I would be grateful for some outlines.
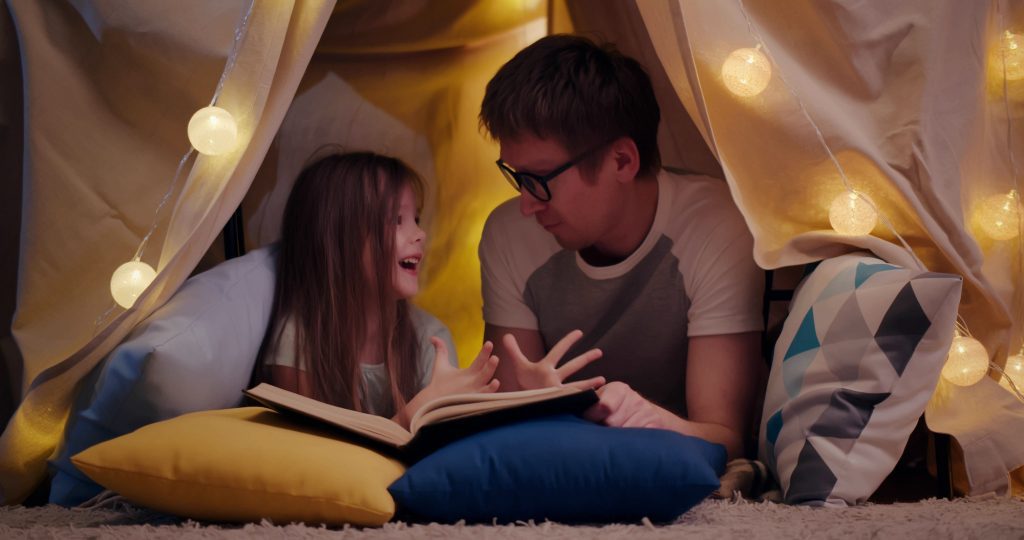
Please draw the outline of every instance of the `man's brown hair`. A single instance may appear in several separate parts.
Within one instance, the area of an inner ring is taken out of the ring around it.
[[[545,37],[524,49],[502,66],[487,85],[480,112],[480,124],[495,140],[512,139],[528,133],[543,139],[556,139],[575,155],[622,136],[628,136],[636,143],[640,157],[639,175],[652,175],[660,169],[660,155],[657,144],[657,134],[660,112],[648,75],[637,61],[621,53],[611,44],[598,45],[584,37],[559,34]]]

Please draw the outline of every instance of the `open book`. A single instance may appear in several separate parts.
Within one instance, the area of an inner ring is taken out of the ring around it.
[[[448,443],[476,432],[507,423],[550,414],[568,413],[573,414],[581,412],[598,401],[595,391],[561,387],[499,393],[477,393],[448,395],[427,402],[414,414],[408,431],[390,419],[335,406],[261,382],[257,387],[243,391],[248,396],[268,407],[284,413],[296,413],[310,419],[339,428],[357,436],[394,449],[403,457],[417,459]]]

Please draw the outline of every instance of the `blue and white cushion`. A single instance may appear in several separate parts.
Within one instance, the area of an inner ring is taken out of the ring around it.
[[[760,431],[760,458],[778,478],[788,504],[844,505],[864,502],[894,468],[936,385],[951,342],[963,279],[957,276],[901,268],[861,254],[849,254],[824,261],[803,281],[797,290],[774,352]]]

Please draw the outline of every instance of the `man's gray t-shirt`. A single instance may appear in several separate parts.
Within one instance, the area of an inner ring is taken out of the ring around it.
[[[623,381],[645,397],[680,416],[686,416],[685,381],[689,337],[758,331],[762,328],[761,309],[764,273],[753,263],[751,237],[722,180],[700,176],[680,176],[662,172],[659,176],[659,198],[652,228],[637,250],[623,261],[610,266],[596,267],[587,263],[577,252],[564,250],[532,217],[521,216],[516,199],[505,203],[494,210],[486,223],[480,247],[485,321],[494,326],[538,330],[547,351],[570,330],[581,329],[585,335],[562,360],[566,360],[594,346],[603,350],[603,357],[577,373],[574,380],[603,375],[609,381]]]

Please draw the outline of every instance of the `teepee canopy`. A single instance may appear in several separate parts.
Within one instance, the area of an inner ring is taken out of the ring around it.
[[[23,358],[22,400],[0,441],[0,498],[9,503],[23,500],[45,475],[45,463],[57,445],[77,384],[136,324],[165,302],[191,273],[218,260],[217,234],[240,204],[249,249],[275,241],[290,184],[312,152],[325,143],[397,155],[421,172],[429,186],[425,217],[431,245],[419,304],[449,324],[462,359],[472,358],[482,336],[477,247],[484,219],[494,206],[513,195],[493,165],[499,148],[478,131],[477,115],[486,82],[515,52],[549,32],[572,31],[611,42],[646,65],[662,107],[661,148],[666,166],[723,177],[755,238],[755,260],[768,269],[797,265],[864,248],[893,263],[964,276],[960,316],[999,366],[1020,348],[1024,333],[1021,235],[1000,240],[985,232],[982,201],[1019,189],[1024,81],[1004,59],[1005,38],[1024,33],[1024,4],[1012,1],[915,0],[896,3],[780,3],[767,0],[592,2],[581,0],[469,0],[442,2],[383,0],[254,2],[242,0],[44,2],[9,0],[7,6],[16,33],[22,77],[1,84],[23,87],[22,221],[13,334]],[[963,451],[968,492],[1010,491],[1010,472],[1024,464],[1024,404],[989,378],[965,388],[942,381],[926,413],[932,430],[953,434]],[[215,98],[238,122],[239,143],[223,156],[189,155],[185,128],[192,114]],[[845,236],[830,227],[829,206],[852,190],[871,198],[880,217],[870,236]],[[156,269],[156,278],[130,309],[119,308],[110,297],[111,272],[140,250],[140,259]]]

